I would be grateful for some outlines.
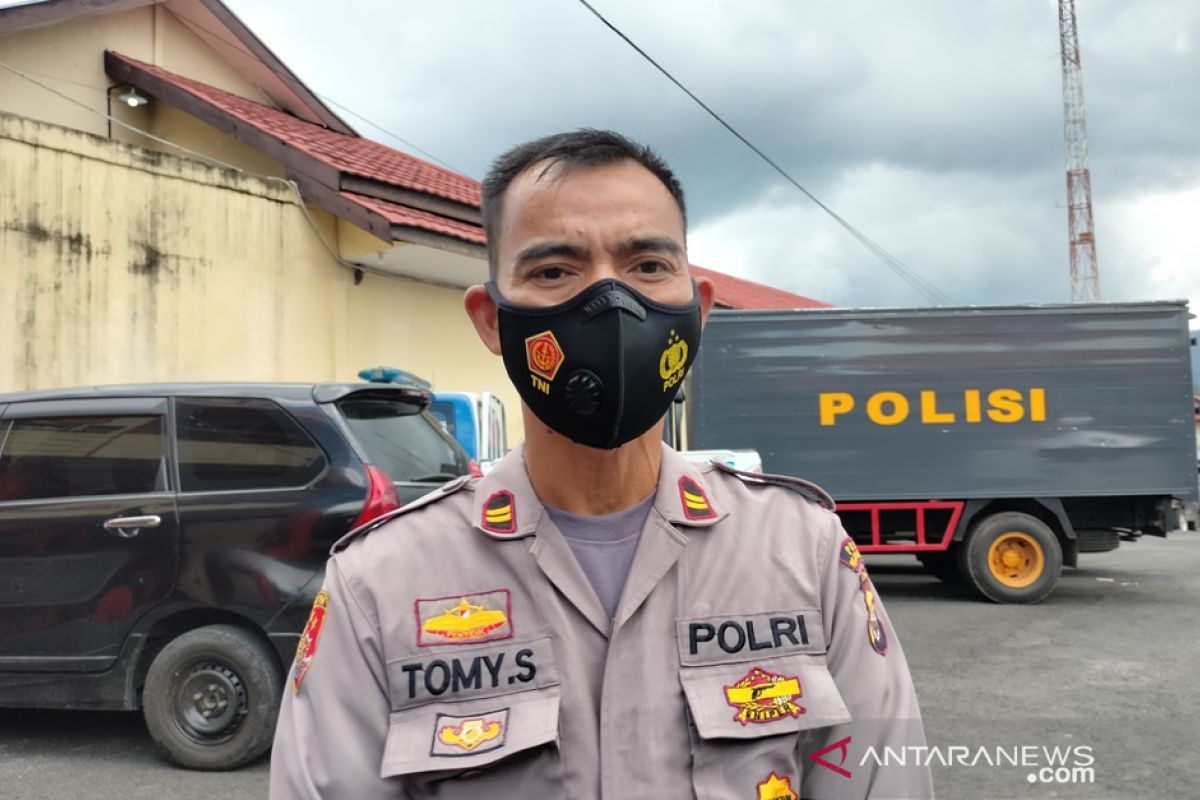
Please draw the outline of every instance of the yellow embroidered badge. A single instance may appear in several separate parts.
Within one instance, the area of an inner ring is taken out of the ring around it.
[[[439,729],[438,734],[439,741],[447,745],[471,752],[481,745],[500,736],[503,729],[502,723],[498,721],[488,721],[481,718],[467,719],[456,726],[444,726]]]
[[[790,777],[780,777],[773,771],[767,779],[757,784],[757,800],[798,800],[798,796],[792,789]]]
[[[508,638],[513,635],[510,619],[511,599],[508,589],[499,589],[486,592],[428,599],[418,598],[414,604],[418,627],[418,646],[427,646],[443,644],[463,644]]]
[[[787,717],[796,717],[807,710],[792,701],[803,694],[799,678],[794,676],[788,677],[770,673],[755,665],[743,678],[733,685],[724,687],[727,704],[740,710],[733,718],[741,724],[772,722]]]

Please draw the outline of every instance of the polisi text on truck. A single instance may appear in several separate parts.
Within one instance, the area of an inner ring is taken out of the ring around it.
[[[848,392],[823,392],[818,395],[820,426],[836,426],[840,418],[860,412],[872,423],[881,426],[893,426],[911,420],[930,425],[1001,423],[1010,424],[1025,421],[1036,423],[1046,422],[1046,393],[1044,388],[1033,387],[1026,390],[1014,388],[998,388],[987,390],[971,388],[956,392],[925,390],[912,395],[896,391],[882,391],[858,397]]]

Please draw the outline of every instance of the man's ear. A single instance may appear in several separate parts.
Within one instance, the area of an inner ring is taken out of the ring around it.
[[[496,355],[501,355],[500,340],[498,325],[498,315],[496,305],[483,285],[475,285],[468,288],[464,296],[464,307],[475,328],[480,339],[490,352]]]
[[[704,277],[696,277],[695,280],[700,297],[700,309],[702,317],[702,326],[706,324],[708,316],[715,302],[715,287],[711,279]]]

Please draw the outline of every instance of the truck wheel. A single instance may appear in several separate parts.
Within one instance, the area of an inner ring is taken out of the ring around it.
[[[1033,516],[1017,512],[1003,512],[986,517],[974,526],[959,551],[959,568],[966,580],[986,598],[999,603],[1037,603],[1046,597],[1056,584],[1062,570],[1062,550],[1057,538],[1050,528]]]
[[[926,572],[943,582],[952,585],[961,583],[961,575],[959,571],[957,555],[953,549],[945,551],[925,552],[918,554],[918,558]]]
[[[143,714],[152,737],[169,759],[182,766],[200,770],[230,770],[241,766],[264,754],[271,745],[283,687],[274,655],[265,642],[246,630],[228,625],[211,625],[185,633],[168,644],[151,663],[143,693]]]

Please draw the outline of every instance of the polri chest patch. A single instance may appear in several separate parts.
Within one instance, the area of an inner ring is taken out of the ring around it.
[[[418,598],[414,604],[417,629],[417,644],[423,647],[440,645],[470,644],[510,638],[514,635],[511,614],[511,594],[506,588],[476,593],[467,593],[434,598]]]
[[[326,618],[328,601],[328,593],[322,589],[315,598],[314,604],[305,628],[300,638],[293,666],[292,683],[294,693],[299,693],[303,679],[311,665],[316,653],[320,635]]]

